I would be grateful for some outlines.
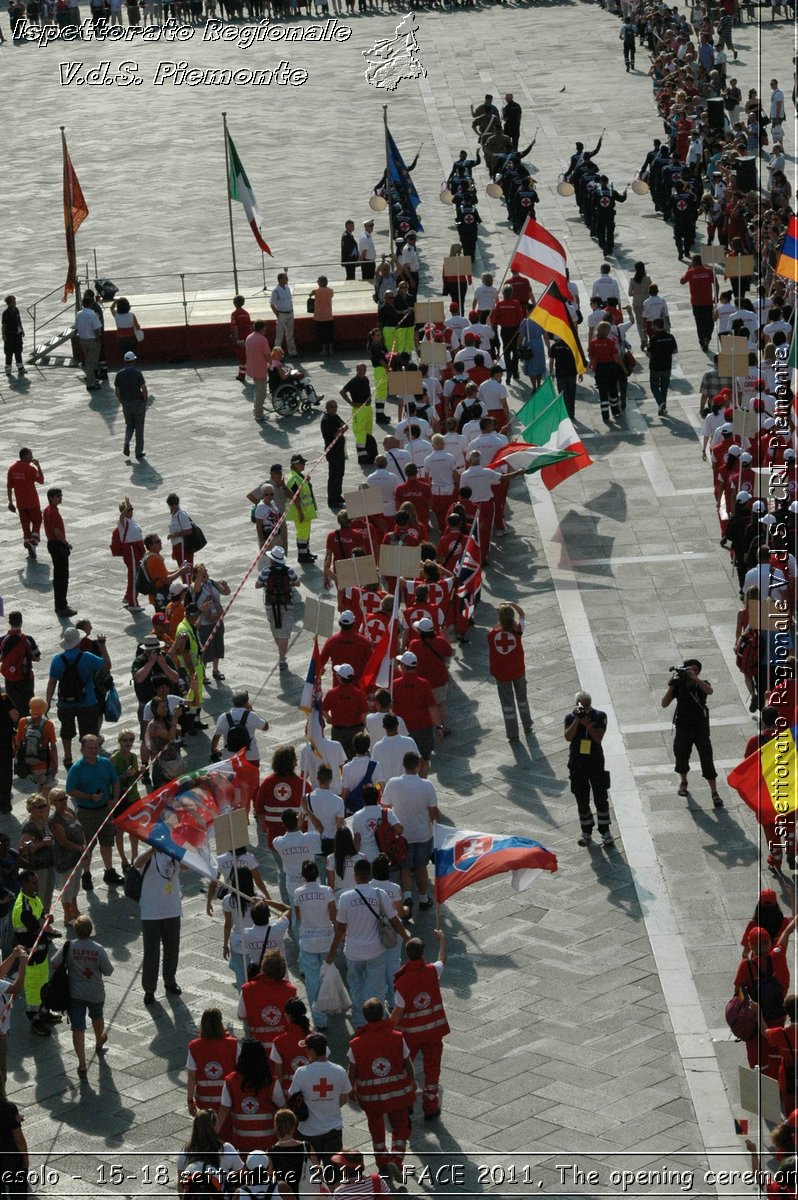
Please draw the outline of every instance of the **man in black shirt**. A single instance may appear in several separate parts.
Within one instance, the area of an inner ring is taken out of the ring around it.
[[[114,386],[116,398],[121,405],[125,420],[125,437],[123,451],[125,457],[129,457],[131,436],[135,435],[135,457],[140,461],[144,456],[144,429],[148,392],[143,374],[135,365],[137,357],[133,351],[127,351],[124,356],[124,367],[115,375]]]
[[[341,436],[327,453],[328,470],[327,493],[328,508],[337,509],[344,504],[342,492],[346,461],[346,452],[345,437]],[[325,448],[330,447],[339,431],[343,428],[345,423],[338,415],[338,406],[336,401],[332,400],[325,404],[325,414],[321,419],[320,426]],[[352,382],[357,382],[356,378],[346,386],[350,387]]]
[[[358,259],[358,244],[354,234],[355,223],[349,219],[345,224],[345,230],[341,237],[341,261],[346,273],[345,278],[350,280],[355,278],[356,267]]]
[[[615,845],[610,829],[609,804],[608,798],[609,777],[605,767],[604,754],[601,744],[607,728],[607,715],[592,707],[591,695],[582,691],[575,696],[576,708],[564,717],[564,736],[569,745],[568,763],[571,791],[577,801],[581,830],[578,845],[584,847],[591,845],[594,819],[590,804],[591,789],[597,818],[598,830],[606,847]]]
[[[649,359],[649,377],[652,393],[657,402],[659,416],[667,414],[667,398],[671,375],[673,356],[678,350],[676,341],[672,334],[666,331],[663,318],[653,320],[653,330],[648,339],[647,352]]]
[[[666,708],[676,699],[676,707],[674,718],[674,743],[675,771],[680,777],[679,795],[685,797],[689,794],[687,781],[691,751],[694,747],[699,755],[702,774],[709,784],[714,808],[723,808],[723,802],[716,789],[717,772],[714,765],[710,731],[709,713],[707,707],[707,697],[713,693],[712,685],[700,678],[702,664],[698,659],[688,659],[670,681],[661,702],[662,707]]]
[[[555,376],[557,389],[562,393],[568,415],[571,420],[575,420],[575,407],[577,376],[576,365],[573,354],[569,347],[562,339],[555,337],[551,341],[549,351],[550,369]]]
[[[505,95],[505,103],[502,110],[503,133],[510,138],[513,150],[517,150],[519,141],[522,112],[521,106],[514,100],[513,94],[509,93]]]

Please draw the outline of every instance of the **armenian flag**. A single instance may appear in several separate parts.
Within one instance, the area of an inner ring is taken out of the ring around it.
[[[501,873],[512,872],[511,886],[518,891],[524,891],[543,869],[555,873],[558,866],[556,856],[539,843],[528,838],[490,834],[444,826],[436,822],[434,828],[435,897],[440,904],[471,884]]]
[[[788,279],[794,283],[798,283],[798,216],[791,214],[788,227],[775,269],[776,274]]]
[[[798,757],[795,749],[798,738],[798,723],[789,727],[785,724],[774,737],[732,770],[727,777],[728,784],[755,813],[760,824],[773,825],[779,817],[789,816],[793,818],[798,808]]]
[[[573,354],[578,375],[583,373],[587,368],[578,335],[567,307],[567,300],[555,282],[550,282],[530,314],[530,319],[547,332],[558,337],[565,342]]]

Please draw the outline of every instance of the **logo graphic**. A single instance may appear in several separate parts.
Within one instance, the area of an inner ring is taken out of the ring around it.
[[[429,993],[421,991],[417,994],[413,1002],[413,1007],[418,1010],[423,1010],[429,1008],[431,1003],[431,997]]]
[[[290,800],[292,793],[291,785],[283,783],[277,783],[274,788],[274,798],[282,802],[286,802]]]
[[[247,1096],[242,1098],[241,1103],[241,1107],[242,1113],[253,1115],[259,1112],[259,1101],[254,1097]]]
[[[205,1074],[206,1078],[210,1080],[217,1080],[221,1078],[223,1074],[223,1066],[217,1061],[213,1060],[206,1063]]]
[[[427,76],[426,69],[417,57],[419,48],[417,40],[418,24],[415,13],[411,12],[396,26],[394,38],[378,39],[370,49],[362,52],[368,63],[364,73],[367,81],[373,87],[393,92],[402,80],[411,80]]]
[[[389,1060],[383,1057],[379,1057],[372,1061],[371,1067],[372,1072],[376,1077],[381,1078],[387,1076],[391,1069]]]
[[[299,1054],[294,1057],[291,1061],[291,1069],[294,1074],[301,1066],[309,1065],[309,1060],[306,1056]]]
[[[457,842],[454,851],[454,866],[456,870],[467,871],[476,859],[490,850],[494,839],[490,836],[485,835],[467,838]]]
[[[261,1018],[265,1026],[276,1026],[280,1024],[282,1014],[278,1006],[270,1005],[263,1008],[261,1014]]]

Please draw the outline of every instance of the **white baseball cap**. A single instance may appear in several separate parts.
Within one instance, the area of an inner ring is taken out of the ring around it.
[[[132,362],[138,360],[136,355],[133,351],[129,351],[124,354],[124,361],[128,362]]]
[[[434,626],[432,620],[428,617],[423,617],[413,623],[413,628],[422,633],[434,632]]]
[[[741,446],[735,443],[728,448],[727,454],[733,457],[741,456],[742,451]]]
[[[748,503],[751,499],[751,493],[745,490],[741,490],[737,495],[737,503]]]
[[[405,651],[405,652],[397,656],[395,660],[403,666],[412,667],[417,667],[417,658],[415,654],[409,651]]]
[[[177,596],[187,589],[188,585],[181,579],[176,579],[169,585],[169,593],[173,596]]]
[[[342,612],[339,617],[339,625],[344,626],[350,626],[355,624],[356,619],[354,613],[350,610],[347,609]]]
[[[344,679],[350,679],[354,678],[354,671],[352,666],[346,662],[333,667],[334,672]]]
[[[760,513],[765,512],[766,506],[764,502],[760,500],[756,500],[752,506],[752,513]]]

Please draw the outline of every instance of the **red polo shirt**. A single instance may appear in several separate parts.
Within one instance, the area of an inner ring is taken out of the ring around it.
[[[428,728],[435,723],[430,710],[436,703],[429,682],[418,675],[416,671],[412,671],[408,674],[403,674],[394,680],[393,693],[393,705],[395,714],[403,719],[409,731]]]
[[[500,299],[495,305],[489,320],[492,327],[517,327],[525,317],[521,306],[516,299]]]
[[[339,683],[327,691],[323,699],[322,710],[332,725],[350,727],[362,724],[367,710],[367,701],[365,693],[356,685],[349,683]]]
[[[703,266],[691,266],[680,279],[682,284],[689,283],[690,301],[692,306],[711,306],[714,302],[714,271],[708,267]]]
[[[48,504],[43,511],[43,523],[45,534],[47,540],[59,540],[54,536],[56,532],[60,532],[65,538],[65,529],[63,520],[58,507],[53,504]]]

